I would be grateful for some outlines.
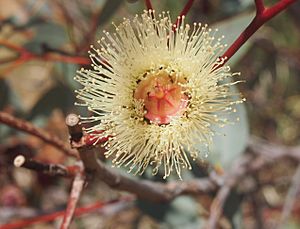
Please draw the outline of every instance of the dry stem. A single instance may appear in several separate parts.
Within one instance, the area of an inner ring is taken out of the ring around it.
[[[0,123],[6,124],[7,125],[13,128],[17,129],[35,136],[41,139],[45,142],[55,147],[65,153],[66,155],[74,157],[78,157],[78,155],[76,151],[71,149],[64,144],[66,143],[63,142],[57,137],[53,135],[48,133],[42,129],[36,127],[31,124],[31,123],[21,119],[15,117],[7,113],[3,112],[0,111]]]

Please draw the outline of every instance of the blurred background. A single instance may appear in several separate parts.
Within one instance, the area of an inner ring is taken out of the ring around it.
[[[86,114],[85,110],[74,106],[75,96],[74,90],[81,87],[72,79],[80,67],[86,67],[89,63],[87,52],[91,44],[95,44],[102,35],[102,30],[113,30],[112,21],[117,24],[125,17],[131,18],[145,9],[144,1],[100,0],[0,0],[0,110],[31,122],[68,142],[68,133],[65,124],[65,116],[69,113]],[[242,73],[242,79],[247,82],[238,85],[240,92],[248,99],[244,105],[239,107],[237,114],[240,118],[240,122],[225,129],[226,139],[216,140],[212,149],[215,153],[209,159],[214,166],[220,166],[224,169],[231,166],[232,159],[244,152],[250,137],[255,136],[273,143],[289,146],[300,145],[300,2],[298,1],[283,13],[275,17],[255,34],[228,63],[233,71]],[[71,184],[69,179],[46,176],[21,168],[14,168],[12,162],[15,156],[21,153],[42,162],[70,164],[75,162],[55,148],[34,137],[0,124],[0,228],[7,228],[3,225],[25,217],[33,217],[63,210],[67,201]],[[158,205],[141,202],[120,203],[103,207],[75,218],[71,228],[201,228],[208,216],[211,197],[200,197],[194,198],[183,196],[166,205]],[[270,228],[280,218],[281,210],[297,164],[293,161],[287,159],[278,162],[258,172],[254,178],[261,186],[246,195],[233,195],[227,210],[228,219],[224,218],[219,228]],[[189,23],[198,22],[207,23],[210,27],[219,28],[219,35],[225,35],[224,42],[230,45],[255,15],[254,0],[196,0],[186,18]],[[79,206],[111,200],[119,196],[118,192],[112,191],[103,184],[91,184],[85,189]],[[174,21],[187,1],[181,0],[152,0],[155,11],[169,11]],[[300,198],[297,198],[293,209],[285,228],[292,229],[300,228]],[[57,228],[60,222],[60,217],[50,221],[46,221],[30,225],[25,228]],[[278,1],[265,1],[268,6]],[[185,175],[191,177],[200,176],[196,173]]]

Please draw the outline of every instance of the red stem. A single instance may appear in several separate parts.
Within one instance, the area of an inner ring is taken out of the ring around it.
[[[73,182],[72,187],[71,193],[69,198],[63,221],[60,228],[63,229],[68,229],[70,225],[75,212],[76,206],[79,200],[81,192],[82,192],[84,186],[85,180],[85,178],[82,172],[79,172],[75,177]]]
[[[3,46],[8,48],[9,49],[17,51],[15,52],[24,53],[28,51],[24,48],[20,46],[16,45],[4,40],[0,40],[0,46]]]
[[[256,14],[260,14],[265,10],[265,6],[264,5],[263,0],[255,0],[256,12]]]
[[[14,51],[18,54],[18,58],[14,62],[20,61],[24,62],[29,61],[35,59],[41,59],[47,61],[61,62],[78,64],[82,65],[86,65],[90,64],[90,61],[88,57],[76,56],[67,55],[63,55],[55,53],[48,53],[48,52],[41,55],[37,55],[24,48],[20,46],[16,45],[4,40],[0,40],[0,46],[3,46]]]
[[[47,222],[52,221],[58,218],[63,216],[65,213],[65,211],[59,211],[49,214],[35,217],[27,219],[19,220],[14,220],[14,222],[2,225],[0,225],[0,229],[15,229],[24,228],[31,225],[38,223]],[[129,197],[117,200],[113,200],[105,203],[101,202],[99,202],[86,206],[78,208],[75,211],[75,216],[80,216],[84,214],[92,212],[100,209],[108,205],[116,203],[120,201],[132,201],[133,199],[134,198]]]
[[[82,65],[88,65],[91,63],[89,58],[88,57],[78,56],[74,56],[60,55],[56,55],[48,53],[47,54],[40,56],[32,56],[32,59],[42,59],[46,61],[61,62],[68,63],[72,63]]]
[[[153,10],[153,9],[152,5],[151,0],[145,0],[145,3],[148,10]]]
[[[181,23],[182,19],[182,16],[184,16],[188,13],[192,6],[194,2],[194,0],[188,0],[182,11],[181,10],[180,14],[177,19],[175,23],[176,26]]]
[[[194,0],[188,0],[188,1],[183,9],[180,14],[180,16],[186,15],[188,13],[192,6],[194,2]]]
[[[256,15],[249,25],[248,26],[227,50],[223,55],[223,57],[227,57],[227,58],[224,62],[224,63],[228,61],[239,49],[262,25],[285,9],[290,5],[296,1],[297,0],[282,0],[273,6],[269,8],[265,8],[265,7],[262,0],[255,0],[256,9]]]

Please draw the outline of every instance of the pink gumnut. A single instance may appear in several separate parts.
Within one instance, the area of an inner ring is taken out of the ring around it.
[[[142,99],[144,102],[144,107],[146,111],[145,118],[155,123],[160,124],[166,124],[170,123],[172,117],[177,116],[183,114],[186,108],[188,103],[187,96],[182,93],[183,87],[179,84],[183,82],[178,80],[175,81],[165,70],[156,74],[150,75],[148,76],[139,83],[134,95],[135,99]]]

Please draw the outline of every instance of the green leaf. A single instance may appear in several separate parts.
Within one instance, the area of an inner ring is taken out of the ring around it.
[[[7,136],[8,138],[11,134],[11,128],[8,126],[4,125],[0,125],[0,143],[5,143]]]
[[[101,14],[98,20],[98,26],[100,26],[106,23],[115,13],[119,8],[123,2],[124,1],[116,0],[107,0],[105,4],[102,9]]]
[[[69,112],[70,112],[71,109],[74,109],[75,96],[72,90],[64,85],[58,84],[47,92],[37,103],[33,108],[28,118],[28,119],[32,119],[40,115],[48,117],[54,109],[58,108],[62,110],[65,114]]]
[[[82,87],[80,85],[77,81],[74,80],[75,75],[76,77],[76,72],[79,68],[80,67],[76,64],[64,63],[55,63],[55,72],[58,78],[66,84],[70,89],[74,90]]]
[[[243,153],[247,145],[249,137],[249,128],[247,115],[245,105],[243,104],[238,104],[233,108],[236,108],[236,112],[229,113],[223,117],[227,119],[232,124],[228,124],[223,127],[214,126],[213,129],[216,134],[213,138],[213,144],[207,149],[202,145],[199,144],[197,147],[201,153],[208,155],[208,161],[215,165],[221,165],[225,169],[230,168],[233,162],[237,157]],[[232,89],[235,93],[237,91],[237,87],[232,87]]]
[[[221,22],[216,23],[212,25],[212,28],[218,29],[219,31],[216,36],[220,36],[224,35],[225,36],[223,40],[222,41],[223,44],[227,44],[229,48],[230,46],[242,32],[252,20],[254,17],[254,12],[246,12],[248,13],[239,14],[239,15],[228,19]],[[235,54],[228,62],[231,65],[233,65],[238,62],[238,61],[247,51],[250,46],[250,42],[248,40]]]
[[[219,6],[219,7],[223,14],[228,15],[232,15],[236,14],[241,11],[244,10],[251,5],[253,5],[253,1],[251,0],[242,0],[244,1],[236,0],[228,0],[226,1],[220,1]]]
[[[67,40],[67,35],[64,29],[61,25],[51,22],[45,22],[43,23],[39,23],[32,27],[34,28],[35,34],[34,38],[29,42],[24,45],[28,50],[37,54],[42,54],[44,50],[43,51],[43,46],[46,45],[53,48],[58,48],[64,44]]]
[[[199,216],[198,211],[199,204],[192,198],[188,196],[180,196],[175,199],[169,203],[161,204],[152,203],[140,200],[137,201],[137,206],[146,214],[154,218],[161,224],[161,228],[176,229],[187,228],[191,229],[195,228],[201,228],[201,224],[202,220]]]
[[[213,140],[213,144],[210,148],[208,155],[209,155],[208,159],[211,163],[216,164],[220,164],[225,169],[230,168],[235,158],[239,155],[243,153],[246,147],[249,136],[249,128],[245,105],[241,104],[236,106],[237,112],[228,114],[225,118],[234,123],[227,125],[223,128],[215,127],[216,132],[221,134],[216,135]],[[219,29],[218,34],[222,34],[225,35],[223,42],[228,44],[230,46],[251,21],[253,17],[253,13],[246,13],[214,25],[213,27]],[[237,63],[241,56],[244,55],[250,46],[248,41],[229,61],[230,64],[234,64]],[[237,88],[232,86],[232,90],[236,92]],[[199,149],[206,150],[201,146],[199,146]],[[237,118],[239,120],[237,123]]]
[[[9,94],[10,90],[8,85],[5,80],[1,79],[3,80],[0,80],[0,99],[1,97],[0,102],[0,110],[2,110],[8,103],[9,98]]]
[[[162,224],[167,226],[167,228],[178,229],[187,228],[192,229],[196,228],[194,229],[202,228],[202,221],[199,215],[199,206],[197,202],[192,198],[188,196],[180,196],[173,201],[171,202],[170,207],[168,212],[166,212],[163,222],[164,223]]]
[[[15,29],[22,31],[22,30],[31,29],[29,28],[37,26],[46,22],[45,21],[43,18],[39,17],[32,17],[24,24],[19,24],[13,23],[13,25],[17,28]]]
[[[177,16],[179,15],[184,6],[184,3],[183,5],[182,1],[167,0],[165,4],[165,7],[163,7],[167,10],[165,11],[170,11],[171,19],[172,17],[173,21],[176,21]]]
[[[64,29],[61,25],[51,22],[47,22],[49,23],[40,24],[37,26],[36,27],[36,35],[34,40],[37,42],[44,43],[48,44],[48,45],[53,47],[57,47],[61,46],[67,39],[67,36]]]
[[[249,128],[245,105],[241,104],[236,106],[237,112],[227,115],[227,119],[231,122],[236,122],[233,124],[229,124],[221,128],[217,128],[216,132],[221,133],[216,135],[213,140],[213,144],[211,148],[211,152],[209,155],[209,159],[212,163],[216,164],[220,163],[224,169],[230,168],[234,160],[235,159],[244,152],[245,148],[246,148],[249,137]],[[239,121],[236,120],[239,119]]]
[[[15,113],[13,114],[17,116],[20,113],[21,109],[22,111],[20,102],[15,93],[11,90],[10,86],[5,79],[1,79],[3,80],[0,80],[0,109],[1,111],[8,105],[14,108]],[[14,129],[10,128],[9,126],[0,124],[0,142],[5,142],[7,137],[10,137]]]
[[[136,201],[137,206],[144,214],[148,215],[153,218],[161,224],[160,228],[167,229],[172,229],[187,228],[191,229],[196,228],[201,228],[201,224],[202,220],[199,214],[199,210],[200,204],[196,200],[191,197],[187,196],[179,196],[170,202],[164,203],[156,203],[145,201],[140,199]],[[178,180],[177,175],[171,176],[166,180],[162,178],[163,176],[162,174],[154,176],[150,174],[152,174],[152,169],[148,168],[142,176],[141,179],[145,179],[157,182],[165,183],[172,180]],[[196,176],[190,171],[186,171],[182,174],[184,180],[189,180],[194,178]]]
[[[136,202],[137,207],[145,214],[148,215],[153,218],[157,221],[162,222],[166,214],[170,207],[168,203],[167,204],[161,203],[163,204],[155,203],[154,203],[138,199]]]

